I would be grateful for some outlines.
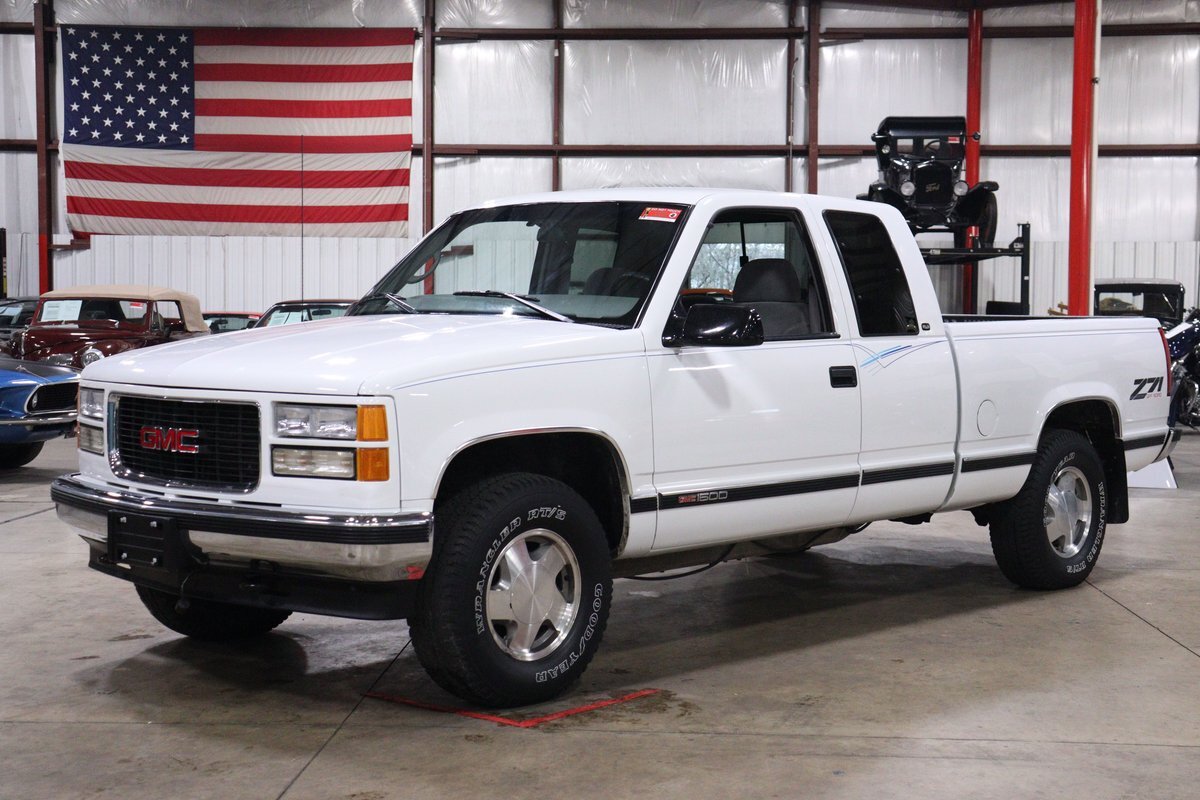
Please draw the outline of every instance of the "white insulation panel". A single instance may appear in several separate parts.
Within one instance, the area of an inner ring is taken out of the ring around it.
[[[805,141],[804,42],[796,42],[796,65],[788,65],[783,40],[575,41],[563,45],[565,145],[785,144],[787,70],[796,70],[795,142]],[[96,237],[90,250],[58,252],[54,255],[57,285],[139,278],[153,270],[155,280],[195,291],[210,304],[254,309],[285,296],[359,293],[410,243],[405,240],[295,240]],[[820,135],[822,143],[865,145],[883,116],[965,113],[966,39],[826,43],[821,49]],[[1096,274],[1179,275],[1195,291],[1200,158],[1102,158],[1097,161],[1094,185]],[[551,42],[444,42],[436,52],[435,141],[446,144],[548,144],[552,140],[551,99],[555,53]],[[1200,141],[1200,36],[1104,37],[1101,47],[1096,131],[1102,144],[1195,144]],[[54,11],[61,23],[248,26],[420,27],[425,3],[417,0],[57,0]],[[984,47],[983,143],[1068,145],[1070,129],[1072,42],[1065,38],[987,39]],[[1000,182],[1000,240],[1012,238],[1020,221],[1034,226],[1034,312],[1064,299],[1070,161],[1060,158],[984,158],[980,177]],[[630,185],[698,185],[783,189],[787,165],[783,158],[652,157],[563,158],[563,188]],[[787,0],[563,0],[563,22],[568,28],[785,26]],[[435,169],[435,219],[440,220],[457,208],[501,196],[550,189],[552,164],[549,158],[439,157]],[[10,291],[33,290],[36,282],[36,212],[31,195],[37,168],[33,153],[0,153],[0,224],[9,230]],[[33,37],[0,35],[0,139],[34,137]],[[553,24],[555,0],[437,0],[436,21],[443,28],[540,28]],[[822,4],[822,27],[967,27],[966,13],[832,2]],[[1200,21],[1200,0],[1104,0],[1101,18],[1108,23]],[[872,158],[822,159],[818,174],[822,193],[855,197],[876,177]],[[985,25],[1072,25],[1073,3],[988,10]],[[983,268],[983,298],[1015,299],[1014,264]],[[411,230],[422,231],[421,158],[415,158],[412,173]],[[0,0],[0,21],[31,22],[33,0]],[[421,43],[417,42],[414,83],[414,139],[422,141]],[[56,169],[57,244],[67,242],[61,169]],[[962,293],[956,275],[943,270],[936,279],[940,294],[950,304]],[[806,188],[804,159],[796,159],[792,181],[797,191]]]
[[[33,139],[36,134],[36,110],[34,40],[33,36],[13,35],[0,35],[0,139]]]
[[[553,42],[475,41],[438,46],[435,52],[435,141],[447,144],[469,143],[498,144],[548,144],[552,142]]]
[[[600,157],[594,158],[564,158],[562,162],[562,181],[564,189],[606,188],[624,186],[668,187],[677,186],[697,186],[719,188],[763,189],[780,191],[784,188],[786,161],[781,158],[698,158],[676,157]]]
[[[621,41],[613,42],[567,42],[564,90],[564,141],[578,144],[754,144],[784,142],[786,131],[786,44],[781,41]]]
[[[967,48],[965,40],[883,40],[839,43],[821,48],[821,78],[819,94],[819,138],[824,144],[867,144],[883,118],[890,115],[961,115],[965,114]]]

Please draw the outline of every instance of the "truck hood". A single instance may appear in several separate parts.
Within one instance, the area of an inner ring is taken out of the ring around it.
[[[82,380],[155,386],[332,395],[376,394],[395,388],[461,374],[534,365],[565,359],[595,358],[642,352],[641,336],[635,331],[512,316],[467,316],[426,314],[343,318],[202,337],[134,351],[94,363],[84,370]]]

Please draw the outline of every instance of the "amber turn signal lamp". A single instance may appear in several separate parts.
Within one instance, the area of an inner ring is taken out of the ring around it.
[[[357,481],[387,481],[389,477],[389,469],[388,450],[384,448],[362,448],[357,451]]]
[[[357,413],[357,441],[387,441],[387,428],[385,407],[380,405],[359,406]]]

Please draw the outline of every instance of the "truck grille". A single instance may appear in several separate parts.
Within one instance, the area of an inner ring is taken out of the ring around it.
[[[72,380],[66,382],[42,385],[33,392],[26,405],[27,411],[32,414],[42,414],[76,409],[78,390],[78,383]]]
[[[259,410],[255,404],[241,403],[171,400],[124,395],[116,400],[115,436],[117,449],[115,471],[126,477],[160,483],[247,492],[258,485],[260,465],[260,433]]]

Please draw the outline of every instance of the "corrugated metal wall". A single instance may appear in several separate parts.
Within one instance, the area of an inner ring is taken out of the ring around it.
[[[785,129],[786,49],[782,41],[575,41],[564,46],[564,130],[566,143],[782,143]],[[225,238],[94,237],[92,249],[55,254],[55,285],[145,280],[193,291],[207,307],[256,310],[282,298],[359,295],[408,248],[412,241]],[[1197,243],[1200,239],[1200,158],[1101,158],[1096,169],[1095,274],[1176,277],[1197,297]],[[895,113],[964,113],[966,45],[957,39],[841,42],[822,47],[821,134],[823,144],[865,144],[881,117]],[[550,90],[553,53],[550,43],[462,42],[437,47],[436,130],[440,143],[545,143],[551,140]],[[1102,43],[1098,128],[1101,144],[1200,142],[1200,36],[1106,37]],[[1064,39],[987,39],[983,119],[985,144],[1066,144],[1069,140],[1071,41]],[[981,176],[1000,182],[1000,240],[1013,238],[1018,222],[1031,222],[1034,242],[1031,296],[1035,314],[1065,300],[1069,164],[1065,158],[987,158]],[[780,158],[605,158],[563,158],[563,188],[623,185],[707,185],[783,189],[785,162]],[[786,25],[786,0],[675,0],[664,4],[632,0],[566,0],[564,18],[567,27],[743,25],[765,27]],[[63,23],[278,25],[280,4],[158,0],[57,0],[56,15]],[[435,217],[439,220],[458,207],[500,196],[551,188],[551,161],[545,158],[438,158],[435,169]],[[35,156],[30,153],[0,155],[0,224],[9,229],[10,293],[33,290],[36,282]],[[0,36],[0,139],[34,137],[32,36]],[[290,25],[419,26],[421,0],[311,0],[288,4]],[[545,27],[553,24],[552,0],[438,0],[437,23],[455,27]],[[966,26],[966,14],[824,3],[822,22],[825,27]],[[1200,22],[1200,0],[1105,0],[1105,22]],[[822,159],[819,175],[822,193],[850,196],[863,192],[875,173],[872,159]],[[987,11],[986,25],[1071,24],[1071,3]],[[981,300],[1017,298],[1016,267],[995,261],[981,268]],[[948,307],[957,308],[958,273],[939,267],[934,274]],[[31,0],[0,1],[0,21],[30,21]],[[796,131],[803,142],[805,106],[801,79],[797,84]],[[414,202],[411,231],[421,231],[420,202]],[[414,115],[420,117],[420,73],[417,69]],[[793,185],[805,186],[804,165],[798,163]],[[421,185],[419,159],[411,183]],[[803,75],[803,44],[796,49]]]

